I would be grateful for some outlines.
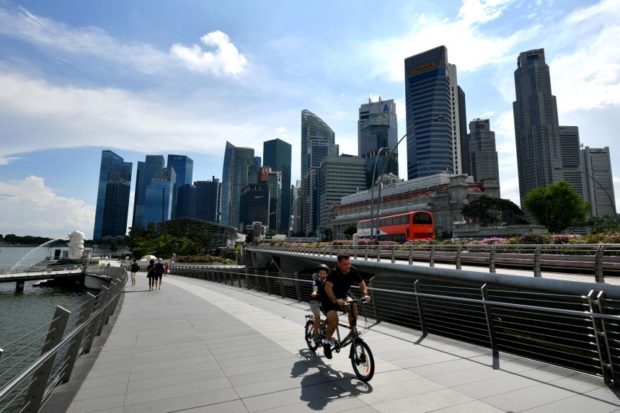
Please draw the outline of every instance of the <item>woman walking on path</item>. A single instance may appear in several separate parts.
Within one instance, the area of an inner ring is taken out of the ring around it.
[[[137,262],[138,261],[134,259],[130,269],[131,277],[131,285],[132,287],[136,285],[136,275],[140,268]]]
[[[149,283],[149,291],[154,289],[153,288],[155,280],[155,260],[151,259],[147,268],[147,276]]]
[[[154,283],[153,288],[157,289],[161,289],[161,285],[162,279],[164,272],[164,266],[160,257],[155,265],[154,272]]]

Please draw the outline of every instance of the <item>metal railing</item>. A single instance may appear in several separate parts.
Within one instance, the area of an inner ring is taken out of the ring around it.
[[[101,335],[104,325],[108,323],[118,304],[127,280],[126,270],[119,268],[106,268],[106,274],[113,278],[108,287],[104,286],[97,296],[87,293],[87,300],[77,308],[70,311],[57,305],[52,321],[5,345],[0,351],[0,412],[37,412],[49,400],[57,386],[69,381],[77,358],[81,355],[90,352],[95,337]]]
[[[463,265],[488,267],[490,272],[496,272],[497,268],[528,269],[537,277],[542,277],[542,270],[574,272],[593,274],[596,282],[604,282],[604,275],[620,275],[620,244],[546,244],[542,245],[528,244],[432,244],[430,245],[340,245],[318,246],[299,246],[291,245],[246,247],[248,251],[263,250],[284,252],[318,256],[348,255],[356,259],[398,262],[412,264],[422,262],[434,267],[437,263],[454,265],[456,269],[461,269]]]
[[[434,281],[405,276],[385,276],[377,275],[368,282],[372,299],[367,316],[379,322],[384,321],[420,330],[424,335],[431,333],[491,348],[494,353],[507,352],[600,376],[609,384],[617,385],[620,371],[620,300],[607,298],[603,292],[591,291],[589,295],[555,294],[539,291],[526,291],[487,284],[477,285],[455,281]],[[216,282],[240,288],[250,289],[300,301],[309,299],[312,279],[311,274],[272,272],[254,269],[232,269],[224,267],[175,266],[171,269],[174,274]]]

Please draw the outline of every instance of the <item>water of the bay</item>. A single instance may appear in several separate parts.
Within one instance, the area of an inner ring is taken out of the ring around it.
[[[68,325],[73,325],[79,308],[86,300],[85,290],[69,290],[65,289],[35,286],[38,281],[26,282],[23,293],[16,294],[16,286],[14,282],[0,283],[0,347],[3,351],[0,361],[0,385],[40,354],[40,349],[48,330],[47,326],[52,320],[56,306],[60,306],[72,312]],[[0,247],[0,266],[10,269],[19,259],[29,252],[33,248],[15,247]],[[45,248],[32,254],[27,260],[33,264],[39,262],[47,256],[49,250]],[[34,333],[22,340],[14,342],[22,337],[34,331]]]

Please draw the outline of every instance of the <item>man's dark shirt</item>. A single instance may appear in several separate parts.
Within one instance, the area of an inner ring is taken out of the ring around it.
[[[333,285],[333,292],[336,298],[340,298],[345,299],[352,284],[358,284],[363,281],[363,280],[359,273],[353,268],[351,268],[348,274],[343,274],[338,267],[335,270],[331,271],[327,278],[326,282],[331,282]]]
[[[310,300],[315,300],[320,301],[326,296],[325,291],[325,281],[323,280],[318,276],[317,277],[313,282],[312,286],[317,288],[317,293],[316,297],[311,297]]]

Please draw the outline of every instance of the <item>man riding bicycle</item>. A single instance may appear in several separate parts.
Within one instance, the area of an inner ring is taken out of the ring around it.
[[[328,359],[332,359],[332,354],[331,350],[334,344],[333,336],[338,324],[338,317],[337,310],[342,310],[347,300],[350,299],[349,294],[350,287],[354,283],[358,284],[361,292],[368,303],[369,299],[367,286],[356,269],[352,268],[349,256],[339,255],[337,258],[337,268],[330,272],[325,283],[325,294],[322,300],[322,308],[327,320],[327,327],[326,338],[323,343],[324,353]],[[349,322],[351,327],[355,325],[358,314],[357,306],[353,305],[350,309],[349,314]]]

